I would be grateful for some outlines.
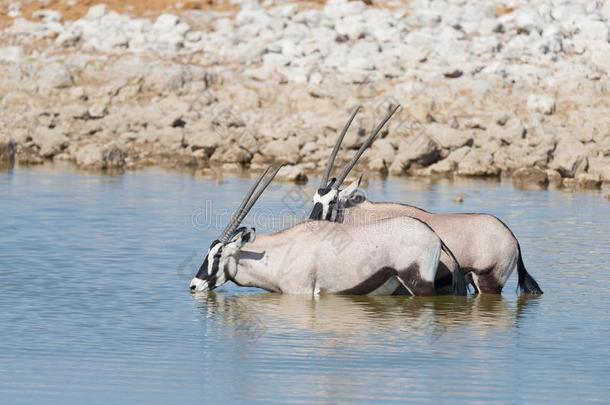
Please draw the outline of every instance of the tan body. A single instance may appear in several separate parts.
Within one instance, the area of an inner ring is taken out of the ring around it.
[[[344,224],[321,221],[306,221],[282,232],[257,238],[243,247],[237,256],[236,269],[227,277],[238,285],[257,287],[270,291],[292,294],[353,294],[360,295],[375,294],[386,295],[409,292],[415,295],[434,295],[434,279],[441,251],[441,242],[437,235],[421,222],[407,217],[396,217],[359,225]]]
[[[510,230],[499,220],[493,216],[482,214],[435,214],[412,206],[394,203],[376,203],[365,200],[356,204],[349,204],[341,210],[338,219],[344,223],[355,225],[397,216],[410,216],[418,219],[429,225],[447,245],[455,255],[464,272],[470,275],[472,281],[480,292],[491,293],[500,293],[508,278],[516,267],[520,256],[519,246],[518,242]],[[453,265],[452,260],[443,252],[437,273],[438,280],[450,280],[451,276],[449,270]]]

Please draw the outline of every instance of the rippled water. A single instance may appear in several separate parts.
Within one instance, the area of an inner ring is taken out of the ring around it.
[[[401,298],[324,297],[316,299],[278,295],[227,285],[207,297],[193,297],[186,288],[215,232],[213,224],[227,219],[223,209],[234,209],[252,180],[232,178],[220,184],[210,180],[154,170],[115,177],[77,173],[65,168],[47,167],[0,173],[0,403],[215,403],[222,402],[359,403],[604,403],[610,399],[610,204],[596,195],[518,191],[506,185],[480,182],[427,184],[404,181],[372,181],[367,190],[371,199],[409,202],[437,211],[482,211],[499,215],[520,238],[527,267],[546,292],[541,298],[521,299],[515,295],[516,276],[512,277],[502,296],[471,297]],[[259,202],[247,222],[256,224],[260,231],[280,228],[293,217],[300,216],[299,201],[311,195],[314,182],[308,187],[275,185]],[[285,221],[272,220],[267,213],[283,211]],[[466,197],[463,205],[452,203],[459,192]]]

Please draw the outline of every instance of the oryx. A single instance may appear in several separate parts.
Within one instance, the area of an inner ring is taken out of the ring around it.
[[[375,203],[357,194],[360,180],[356,181],[344,190],[340,190],[341,185],[360,157],[373,142],[378,132],[373,132],[354,157],[343,169],[337,178],[329,180],[333,164],[342,141],[355,115],[360,110],[359,106],[352,114],[340,135],[329,159],[318,190],[313,198],[314,205],[309,219],[322,219],[356,225],[393,217],[407,215],[420,220],[429,225],[447,245],[455,255],[460,265],[478,292],[487,293],[500,293],[508,278],[516,267],[518,274],[518,285],[522,293],[543,294],[535,279],[525,270],[519,243],[510,229],[500,220],[492,215],[482,214],[434,214],[413,206],[396,203]],[[452,264],[450,258],[443,256],[437,274],[437,286],[442,287],[447,281]]]
[[[199,270],[189,285],[192,291],[210,290],[230,280],[239,286],[258,287],[268,291],[295,294],[350,294],[363,295],[370,294],[387,295],[397,293],[417,295],[431,295],[435,294],[434,281],[441,252],[441,240],[426,224],[408,217],[396,217],[360,225],[353,225],[322,221],[305,221],[283,231],[255,238],[255,228],[238,227],[280,168],[275,170],[259,188],[260,183],[270,170],[270,166],[258,179],[249,191],[231,220],[219,238],[212,243]]]

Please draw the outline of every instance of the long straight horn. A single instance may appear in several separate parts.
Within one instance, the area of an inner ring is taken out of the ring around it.
[[[346,165],[338,177],[337,180],[333,186],[334,189],[338,189],[341,185],[349,173],[351,171],[367,148],[369,148],[375,139],[378,134],[388,121],[400,107],[400,105],[396,105],[388,114],[378,125],[372,132],[369,137],[350,161]]]
[[[352,122],[357,114],[361,110],[362,106],[357,106],[350,116],[339,136],[328,160],[323,176],[322,176],[319,188],[326,188],[328,183],[329,178],[338,152],[340,148],[342,142]]]
[[[237,219],[242,211],[246,206],[248,202],[254,193],[264,177],[265,177],[272,167],[270,165],[258,178],[256,182],[250,188],[243,199],[239,207],[235,212],[230,221],[223,231],[219,239],[222,243],[227,242],[230,233],[236,228],[235,224]]]
[[[281,165],[277,167],[263,184],[252,197],[249,201],[246,206],[239,214],[236,221],[235,228],[240,225],[243,220],[249,212],[253,206],[265,190],[273,180],[279,171],[284,165]],[[230,231],[232,232],[235,230],[233,229]]]

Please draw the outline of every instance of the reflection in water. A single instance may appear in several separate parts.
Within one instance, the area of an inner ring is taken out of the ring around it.
[[[295,367],[304,385],[314,387],[313,391],[301,392],[294,389],[282,390],[282,394],[318,398],[346,398],[368,401],[397,400],[396,393],[402,391],[369,391],[370,381],[380,383],[391,370],[402,370],[400,375],[391,377],[403,390],[410,385],[411,395],[420,396],[420,400],[430,395],[429,387],[418,385],[413,382],[431,372],[444,376],[457,374],[455,359],[467,360],[468,356],[480,356],[482,344],[484,352],[499,345],[493,338],[499,333],[511,334],[519,327],[521,313],[535,310],[539,297],[522,297],[513,303],[500,296],[452,297],[401,297],[325,296],[314,299],[309,297],[262,293],[243,295],[212,293],[192,296],[208,330],[213,333],[202,338],[202,343],[207,357],[217,349],[219,340],[235,342],[228,356],[234,359],[231,363],[256,367],[260,373],[282,379]],[[245,398],[271,399],[269,393],[259,390],[257,384],[245,382],[242,375],[231,366],[226,375],[232,376],[239,375],[240,394]],[[454,366],[440,372],[434,364],[435,359],[425,352],[431,350],[440,358],[447,357]],[[445,394],[464,396],[468,389],[457,385]],[[216,367],[216,356],[206,359]],[[474,345],[467,353],[462,350],[470,344]],[[284,361],[293,365],[287,369]],[[395,362],[399,357],[405,364]],[[350,366],[347,371],[341,364]]]
[[[490,333],[495,329],[508,329],[517,327],[522,312],[535,305],[538,297],[522,296],[512,305],[501,295],[483,295],[468,297],[441,296],[437,297],[397,297],[339,296],[329,295],[316,298],[294,295],[270,294],[226,295],[213,293],[193,295],[205,320],[219,326],[227,336],[243,335],[251,340],[256,340],[268,329],[280,328],[324,334],[327,338],[338,337],[341,341],[366,344],[366,340],[375,334],[383,334],[393,331],[387,338],[389,343],[395,340],[402,341],[426,337],[432,343],[448,330],[457,329],[465,325],[483,335]]]

